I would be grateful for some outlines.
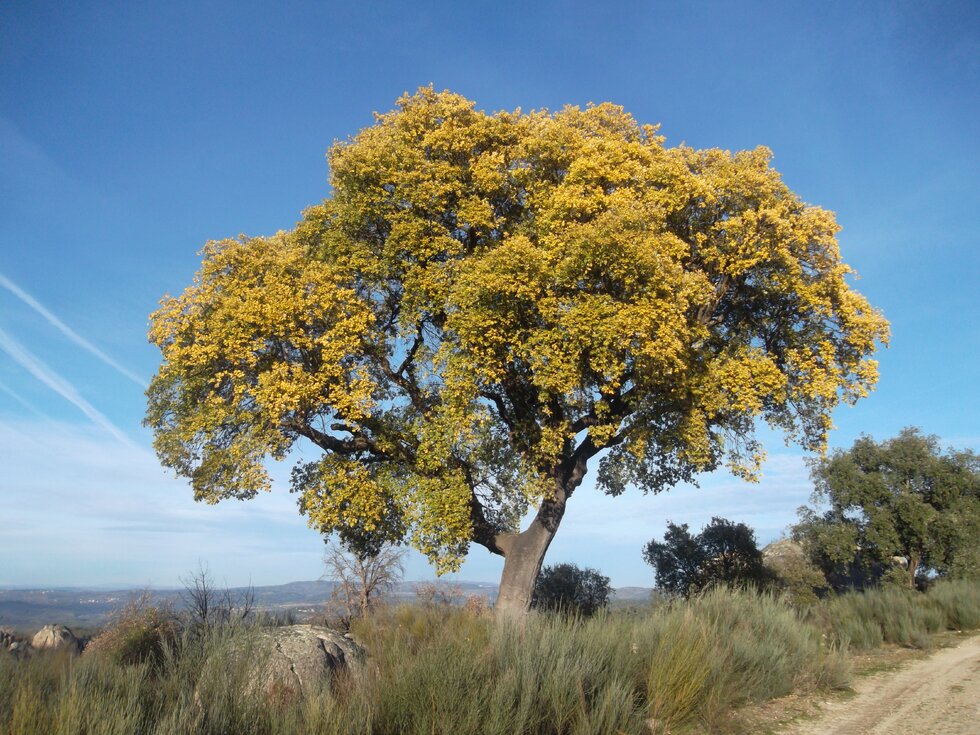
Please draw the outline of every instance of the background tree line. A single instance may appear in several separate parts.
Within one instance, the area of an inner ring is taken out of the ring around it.
[[[921,588],[934,578],[976,578],[980,573],[980,463],[972,450],[941,450],[938,437],[925,435],[917,428],[906,428],[895,438],[881,442],[864,435],[849,450],[837,450],[811,464],[811,475],[815,483],[812,504],[799,508],[800,521],[792,527],[791,543],[784,543],[769,564],[765,563],[753,532],[747,525],[716,517],[696,535],[684,524],[669,523],[663,541],[651,540],[644,549],[644,559],[654,567],[658,586],[666,591],[689,595],[716,584],[777,585],[805,598],[831,590],[839,592],[882,584]]]

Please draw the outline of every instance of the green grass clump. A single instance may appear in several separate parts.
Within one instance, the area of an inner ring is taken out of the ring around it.
[[[385,612],[354,627],[354,632],[373,654],[377,668],[375,677],[362,683],[375,710],[369,732],[382,734],[411,733],[592,733],[643,732],[643,713],[631,678],[618,663],[618,653],[628,646],[616,643],[594,623],[555,615],[533,614],[522,627],[450,607],[404,607]]]
[[[943,630],[962,630],[980,628],[980,586],[966,581],[938,581],[924,594],[913,590],[889,587],[849,593],[825,600],[813,610],[813,616],[836,644],[862,650],[871,649],[886,643],[922,648],[930,645],[930,635]]]
[[[931,586],[927,593],[927,597],[942,613],[945,619],[945,627],[950,630],[974,630],[980,628],[980,583],[963,580],[948,581],[944,580]]]
[[[770,595],[717,589],[691,601],[662,608],[651,622],[648,640],[655,639],[650,655],[647,696],[650,714],[660,732],[674,731],[677,726],[697,722],[702,729],[709,728],[733,708],[746,703],[762,701],[792,692],[843,686],[849,678],[849,665],[840,654],[824,645],[818,630],[803,623],[793,608],[781,599]]]

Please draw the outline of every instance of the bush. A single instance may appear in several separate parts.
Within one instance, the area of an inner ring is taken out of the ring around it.
[[[565,563],[546,567],[542,570],[536,582],[533,594],[532,606],[541,610],[560,611],[588,617],[606,606],[611,592],[610,579],[592,568],[581,569],[575,564]]]
[[[950,630],[974,630],[980,628],[980,585],[977,581],[955,580],[944,580],[935,583],[927,592],[927,597],[943,614],[945,621],[945,627]]]
[[[153,605],[147,592],[130,602],[114,614],[108,626],[90,642],[84,651],[86,655],[97,655],[105,657],[118,664],[129,665],[147,662],[154,665],[160,665],[168,649],[174,646],[180,634],[179,619],[169,605]]]
[[[162,735],[179,732],[273,735],[430,735],[434,732],[457,735],[566,735],[600,733],[646,734],[652,717],[655,733],[720,730],[731,708],[797,691],[845,685],[849,670],[836,642],[903,639],[920,646],[931,629],[980,623],[980,588],[963,583],[939,582],[926,594],[890,589],[825,601],[813,607],[806,619],[775,595],[717,589],[689,600],[676,600],[627,615],[603,611],[590,618],[534,613],[520,627],[459,606],[436,604],[383,607],[354,622],[352,635],[373,654],[366,667],[306,697],[286,698],[270,707],[261,698],[249,697],[246,670],[224,656],[245,646],[255,658],[263,654],[249,627],[234,624],[179,637],[155,664],[149,656],[135,657],[136,663],[120,665],[123,656],[83,655],[81,659],[43,655],[22,661],[0,655],[0,732],[21,735],[76,732]],[[126,626],[117,625],[114,634],[123,641]]]
[[[799,608],[804,608],[817,603],[819,596],[828,591],[828,582],[822,571],[807,558],[805,550],[798,542],[785,538],[773,542],[762,550],[763,562],[769,578],[769,586],[783,594],[790,603]]]

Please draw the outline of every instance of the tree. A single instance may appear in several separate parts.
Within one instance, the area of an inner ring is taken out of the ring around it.
[[[180,580],[184,588],[180,595],[187,616],[192,628],[208,630],[234,622],[243,622],[249,619],[255,608],[255,593],[252,585],[234,592],[227,588],[219,589],[208,566],[200,563],[198,569]]]
[[[324,557],[328,577],[336,583],[333,599],[342,608],[341,621],[347,627],[355,617],[364,616],[376,603],[379,597],[391,589],[402,578],[404,551],[387,544],[379,548],[368,551],[357,551],[338,543],[328,544]]]
[[[715,517],[699,534],[692,536],[686,523],[678,526],[668,521],[663,543],[652,539],[644,549],[643,557],[655,570],[657,585],[665,590],[687,596],[717,584],[763,583],[767,577],[761,553],[757,546],[754,532],[746,525]]]
[[[322,454],[295,467],[292,486],[312,527],[350,539],[408,542],[430,557],[439,573],[457,569],[472,543],[505,557],[497,608],[516,615],[527,611],[540,566],[570,501],[593,461],[598,463],[597,488],[617,496],[629,485],[655,493],[724,464],[739,477],[754,478],[763,456],[753,428],[761,417],[810,450],[824,447],[834,406],[861,398],[876,382],[875,346],[888,335],[885,320],[848,286],[832,213],[804,203],[783,184],[765,148],[740,153],[664,146],[664,138],[613,104],[549,111],[484,113],[459,95],[423,88],[329,153],[332,193],[288,233],[208,243],[196,281],[180,297],[166,297],[151,318],[150,339],[162,350],[163,362],[149,389],[147,418],[161,462],[190,479],[197,499],[248,498],[270,487],[266,458],[285,459],[298,441],[311,442]]]
[[[533,594],[532,605],[538,609],[577,613],[586,617],[591,616],[607,605],[608,599],[612,591],[609,578],[592,568],[581,569],[576,565],[567,563],[544,567],[537,579]]]
[[[977,574],[977,539],[980,535],[980,459],[971,451],[941,450],[937,436],[924,436],[918,428],[905,428],[897,437],[877,444],[870,435],[859,438],[849,450],[838,450],[814,463],[811,472],[815,485],[812,503],[830,507],[821,514],[812,508],[800,508],[801,521],[793,531],[801,539],[839,587],[847,581],[860,585],[900,566],[902,583],[914,588],[917,577],[934,573],[943,576],[973,576]]]

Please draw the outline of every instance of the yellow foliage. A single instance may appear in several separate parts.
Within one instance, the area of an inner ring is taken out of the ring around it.
[[[444,570],[457,567],[481,520],[501,532],[512,528],[527,505],[575,489],[584,463],[604,449],[598,484],[614,494],[630,483],[654,492],[725,462],[737,475],[754,478],[763,457],[752,430],[760,417],[812,450],[824,447],[834,406],[866,395],[878,378],[872,353],[887,337],[887,323],[846,281],[851,270],[839,258],[833,213],[805,204],[784,185],[765,148],[737,153],[665,146],[665,138],[615,105],[487,114],[459,95],[422,88],[352,138],[330,148],[332,198],[307,210],[295,230],[272,237],[210,243],[195,285],[153,314],[150,337],[163,351],[163,364],[151,387],[148,417],[162,461],[192,479],[198,498],[245,497],[268,485],[264,457],[284,458],[299,436],[321,447],[324,457],[297,474],[294,484],[312,524],[321,529],[406,536]]]

